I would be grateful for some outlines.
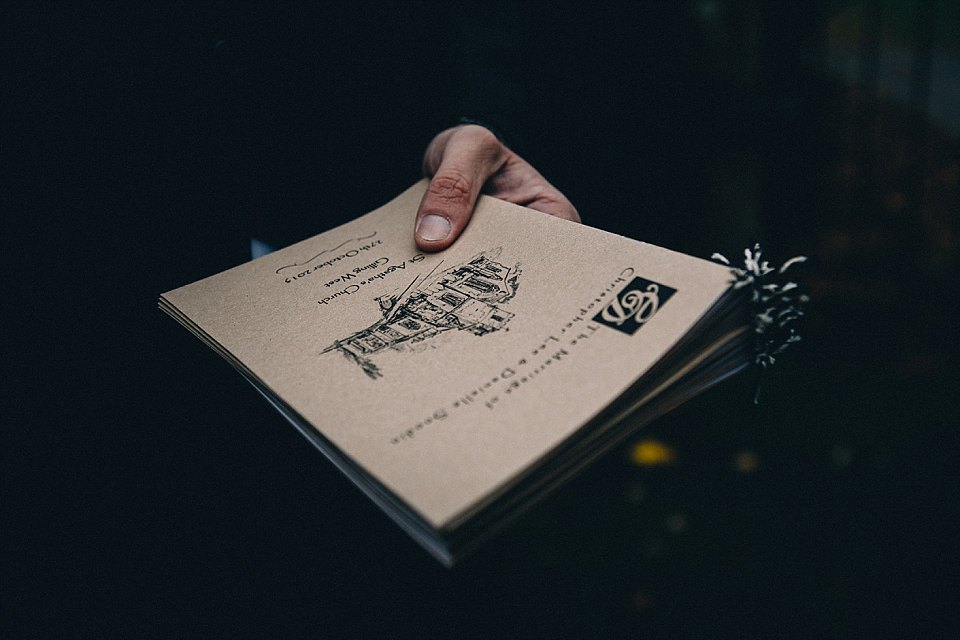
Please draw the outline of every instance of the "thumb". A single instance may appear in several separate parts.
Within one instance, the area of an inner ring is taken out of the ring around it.
[[[428,170],[435,166],[436,170],[418,209],[415,226],[415,239],[418,246],[425,251],[439,251],[450,245],[459,235],[467,224],[484,183],[503,166],[509,152],[489,130],[475,125],[466,125],[452,130],[449,136],[439,135],[427,150],[427,157],[424,164]]]

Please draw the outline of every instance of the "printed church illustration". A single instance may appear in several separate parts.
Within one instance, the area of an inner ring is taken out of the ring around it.
[[[502,329],[514,315],[496,306],[509,300],[516,294],[520,272],[519,266],[508,268],[484,254],[479,254],[466,263],[450,268],[427,280],[405,298],[406,292],[397,296],[384,296],[377,298],[384,317],[372,325],[327,347],[322,353],[337,350],[350,360],[356,362],[372,380],[383,375],[369,357],[386,349],[401,350],[413,347],[449,330],[468,331],[479,337]]]

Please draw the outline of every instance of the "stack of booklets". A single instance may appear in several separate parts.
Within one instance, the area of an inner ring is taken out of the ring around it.
[[[258,259],[161,295],[159,306],[226,359],[370,498],[438,559],[448,566],[642,425],[744,367],[751,353],[747,308],[728,267],[563,220],[482,195],[467,228],[451,248],[435,254],[420,253],[413,241],[412,223],[427,182],[419,182],[386,205],[351,222]]]

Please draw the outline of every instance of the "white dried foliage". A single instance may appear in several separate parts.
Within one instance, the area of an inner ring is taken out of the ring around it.
[[[761,261],[762,252],[758,243],[751,249],[745,249],[744,268],[734,267],[726,257],[716,252],[710,257],[730,267],[735,279],[733,289],[752,288],[751,297],[753,308],[753,323],[755,334],[755,363],[764,369],[775,362],[775,358],[792,344],[802,340],[792,323],[804,315],[800,305],[808,301],[809,297],[798,292],[798,285],[793,282],[780,283],[773,280],[792,266],[806,261],[806,256],[798,256],[786,261],[779,269],[772,268],[767,261]]]

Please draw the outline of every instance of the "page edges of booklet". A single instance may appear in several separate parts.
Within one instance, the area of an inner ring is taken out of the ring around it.
[[[318,428],[302,418],[231,354],[167,302],[162,300],[161,307],[224,358],[339,469],[426,550],[448,566],[506,525],[540,497],[554,490],[615,445],[635,433],[636,429],[723,378],[706,375],[702,383],[685,394],[668,393],[681,379],[730,343],[729,335],[721,337],[715,347],[708,348],[692,360],[684,360],[683,355],[690,340],[678,342],[657,364],[662,373],[651,378],[652,370],[640,375],[633,385],[656,385],[640,398],[631,398],[633,390],[624,393],[612,403],[598,411],[597,416],[578,430],[576,435],[560,443],[554,451],[547,452],[537,461],[473,504],[441,528],[434,528],[415,509],[377,481],[371,473],[355,463],[322,435]],[[658,406],[649,407],[644,418],[631,428],[617,431],[616,427],[633,417],[658,396],[663,397]],[[534,480],[541,471],[558,462],[562,465]],[[679,370],[670,365],[679,358],[687,363]],[[518,486],[520,491],[510,499],[509,494]],[[494,510],[484,518],[483,511],[489,507]],[[734,374],[738,367],[728,369],[726,375]],[[627,407],[617,407],[622,401],[627,402]],[[702,320],[709,323],[709,312]],[[734,331],[737,336],[743,333],[742,329]],[[692,331],[685,336],[696,336],[696,332]],[[666,380],[656,380],[666,374]],[[611,411],[617,412],[612,416],[606,416]]]

